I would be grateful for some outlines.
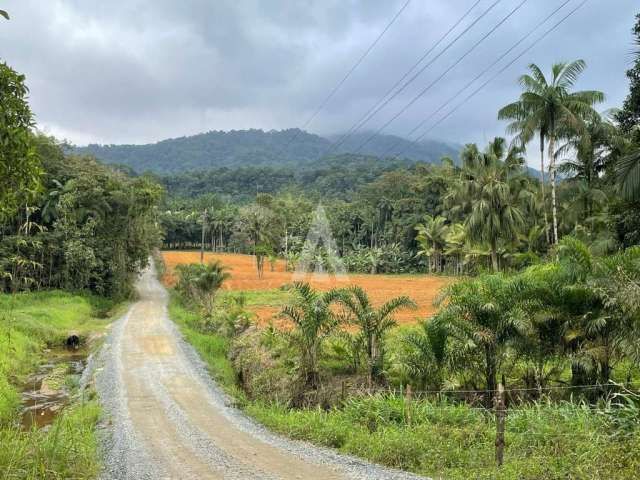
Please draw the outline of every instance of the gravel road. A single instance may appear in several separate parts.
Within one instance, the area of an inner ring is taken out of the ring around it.
[[[190,345],[186,344],[167,314],[168,296],[151,267],[141,274],[137,286],[140,298],[114,326],[96,361],[96,385],[105,413],[101,434],[104,459],[103,479],[133,480],[148,479],[288,479],[369,479],[417,479],[422,477],[380,467],[303,442],[289,440],[268,431],[231,406],[226,397],[209,377],[204,365]]]

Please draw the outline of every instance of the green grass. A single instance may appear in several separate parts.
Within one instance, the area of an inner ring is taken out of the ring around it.
[[[24,431],[19,426],[20,387],[29,373],[33,372],[45,355],[45,349],[62,346],[69,333],[76,332],[82,337],[105,329],[113,315],[120,311],[121,306],[101,297],[85,294],[75,294],[58,290],[15,294],[0,294],[0,446],[0,479],[67,479],[94,478],[99,466],[94,430],[99,414],[99,406],[94,401],[65,408],[47,431],[41,430]],[[68,379],[58,374],[57,383],[66,385]]]
[[[247,307],[256,306],[266,306],[279,307],[286,304],[290,297],[290,292],[282,289],[271,289],[267,290],[255,290],[233,291],[224,291],[219,294],[219,300],[221,301],[226,298],[231,297],[237,297],[239,294],[245,297]]]
[[[491,415],[464,405],[451,405],[426,401],[414,402],[408,407],[401,397],[375,396],[350,400],[344,409],[324,410],[291,410],[278,405],[250,404],[246,406],[247,412],[269,428],[291,437],[335,448],[344,453],[353,454],[378,463],[438,478],[457,479],[498,479],[634,478],[640,470],[640,460],[634,452],[640,447],[640,434],[630,438],[613,438],[603,417],[574,405],[534,407],[511,413],[507,422],[505,464],[500,470],[494,466],[495,421]]]
[[[230,341],[218,335],[198,333],[198,315],[185,308],[176,296],[172,296],[170,307],[171,316],[208,365],[212,375],[225,389],[239,400],[239,405],[251,416],[272,430],[291,437],[338,449],[342,453],[355,455],[374,462],[436,478],[459,479],[621,479],[636,478],[640,469],[640,432],[636,429],[631,436],[617,436],[607,417],[584,407],[566,402],[525,406],[510,411],[507,420],[505,463],[499,470],[494,464],[495,420],[491,413],[467,405],[425,400],[407,402],[400,396],[384,395],[349,399],[343,407],[329,410],[315,409],[290,409],[280,404],[248,400],[236,383],[236,377],[227,355]]]
[[[96,478],[99,468],[95,430],[100,414],[100,408],[95,400],[66,409],[63,414],[59,415],[47,431],[35,429],[26,432],[16,427],[7,427],[0,429],[0,470],[2,479],[89,479]]]
[[[69,332],[73,331],[83,335],[102,329],[108,324],[107,320],[116,306],[108,300],[93,295],[81,295],[58,291],[44,291],[40,292],[13,294],[0,294],[0,374],[7,371],[18,377],[32,370],[34,365],[40,358],[39,354],[44,347],[61,346]]]
[[[169,314],[171,318],[178,326],[183,336],[196,350],[207,365],[211,375],[224,390],[238,399],[244,399],[242,391],[237,385],[235,373],[231,364],[227,357],[229,346],[229,340],[221,335],[205,334],[198,331],[197,327],[199,320],[198,314],[186,308],[175,293],[171,291],[171,299],[169,305]]]

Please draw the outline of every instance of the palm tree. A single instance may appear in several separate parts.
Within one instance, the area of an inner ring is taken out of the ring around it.
[[[617,182],[622,195],[629,201],[635,201],[640,199],[640,148],[636,148],[632,153],[630,153],[619,160],[616,166]]]
[[[471,240],[488,244],[493,269],[496,273],[499,269],[498,258],[498,243],[515,239],[525,222],[519,205],[527,191],[523,189],[516,189],[514,184],[524,173],[524,161],[520,154],[520,149],[513,147],[506,151],[504,138],[496,138],[482,154],[475,145],[468,145],[461,154],[463,165],[460,178],[453,191],[447,200],[462,203],[468,215],[465,221],[465,226]]]
[[[217,292],[225,281],[231,277],[227,267],[221,262],[217,260],[214,260],[204,266],[204,267],[195,280],[197,288],[201,293],[206,312],[210,315],[212,314],[214,308],[215,298]]]
[[[419,382],[418,388],[427,390],[428,388],[441,389],[444,383],[444,377],[445,369],[453,356],[446,326],[431,320],[420,322],[420,328],[406,335],[404,340],[408,350],[402,362],[411,377]]]
[[[353,286],[343,290],[337,299],[346,309],[350,315],[349,321],[358,326],[365,340],[366,353],[369,369],[369,380],[370,384],[380,379],[384,368],[384,359],[385,351],[384,344],[386,334],[396,323],[392,316],[397,310],[408,308],[414,309],[417,305],[408,297],[402,296],[391,299],[378,308],[374,307],[365,291],[361,287]]]
[[[445,255],[454,259],[454,274],[462,274],[463,270],[463,257],[465,253],[465,248],[467,245],[467,232],[462,223],[456,223],[451,225],[447,231],[445,238],[446,246],[444,252]]]
[[[290,343],[298,350],[300,357],[300,373],[304,388],[317,389],[320,383],[319,363],[323,342],[338,324],[338,319],[331,309],[331,305],[338,297],[338,290],[331,290],[324,293],[320,293],[312,288],[308,283],[296,282],[293,286],[293,300],[291,304],[284,306],[281,312],[281,316],[291,321],[294,328],[289,334]]]
[[[516,140],[522,146],[529,142],[537,132],[540,140],[541,166],[542,177],[541,188],[544,203],[544,148],[547,141],[550,161],[549,169],[551,176],[553,227],[553,244],[558,242],[557,224],[555,143],[561,137],[561,130],[581,133],[584,129],[584,120],[595,116],[597,112],[592,108],[595,104],[604,101],[604,93],[594,90],[571,92],[577,79],[587,66],[583,60],[578,60],[568,63],[555,63],[551,70],[552,75],[550,83],[540,68],[534,64],[529,65],[530,74],[526,74],[520,77],[519,81],[524,90],[519,100],[504,107],[498,112],[498,118],[513,120],[507,127],[508,132],[517,135]],[[545,207],[545,226],[548,227]]]
[[[584,375],[588,375],[587,382],[596,380],[605,385],[610,381],[615,363],[624,357],[624,352],[637,342],[637,301],[640,289],[634,279],[639,271],[640,249],[633,247],[622,253],[599,259],[593,255],[589,247],[575,238],[567,237],[559,245],[559,260],[560,272],[566,276],[563,283],[571,285],[564,288],[562,306],[570,312],[566,337],[572,349],[572,381],[574,385],[584,384]],[[629,300],[634,304],[629,310]]]
[[[574,184],[578,187],[579,199],[582,203],[583,211],[582,220],[592,216],[594,203],[599,199],[606,199],[604,192],[597,188],[600,174],[606,170],[611,150],[609,145],[613,142],[616,135],[616,127],[605,118],[597,115],[585,121],[585,130],[579,135],[574,135],[556,151],[555,156],[561,163],[558,169],[560,173],[570,175],[569,182]],[[563,161],[561,157],[569,153],[575,153],[575,157]]]
[[[432,320],[445,328],[460,350],[465,350],[469,355],[474,352],[485,379],[485,384],[491,400],[497,388],[497,381],[510,346],[528,331],[530,313],[526,299],[526,284],[517,277],[509,278],[494,274],[460,282],[453,284],[446,289],[438,302],[443,307]]]
[[[231,277],[227,267],[217,260],[206,264],[183,264],[176,267],[179,277],[179,281],[177,285],[177,289],[199,302],[203,309],[206,317],[211,317],[215,304],[215,297],[217,292],[225,281]]]
[[[434,217],[430,215],[425,215],[423,223],[416,225],[415,229],[418,233],[415,240],[421,245],[417,255],[428,257],[429,261],[429,272],[433,271],[442,272],[442,252],[446,244],[445,238],[447,233],[448,228],[445,217],[439,216]]]

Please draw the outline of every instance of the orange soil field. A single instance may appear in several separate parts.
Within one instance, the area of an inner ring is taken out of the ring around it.
[[[399,323],[414,323],[418,320],[423,319],[435,312],[433,301],[441,289],[451,281],[445,277],[422,275],[384,275],[349,274],[346,279],[337,279],[331,276],[322,277],[311,275],[304,279],[316,288],[321,290],[350,285],[358,285],[367,291],[374,304],[379,305],[396,296],[407,295],[417,303],[419,309],[401,311],[394,316]],[[265,261],[263,278],[258,278],[255,263],[255,258],[249,255],[216,253],[205,253],[205,261],[218,260],[227,266],[232,276],[223,286],[224,290],[239,291],[272,290],[295,281],[292,272],[286,272],[284,260],[278,260],[272,273],[270,263]],[[176,265],[187,263],[199,263],[201,253],[192,251],[163,251],[162,255],[167,268],[162,281],[167,286],[172,286],[175,282],[174,270]],[[280,311],[279,307],[258,305],[250,307],[258,316],[260,323],[265,323],[274,317]]]

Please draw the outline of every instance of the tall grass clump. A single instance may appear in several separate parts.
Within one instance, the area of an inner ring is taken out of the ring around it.
[[[39,480],[43,479],[60,480],[91,479],[96,478],[100,467],[95,429],[100,415],[100,408],[95,400],[66,409],[47,430],[34,428],[26,432],[17,426],[0,428],[0,469],[3,479]]]

